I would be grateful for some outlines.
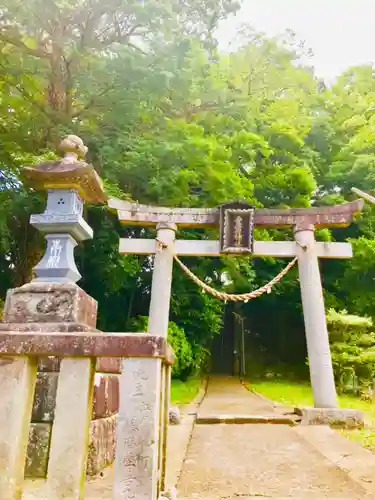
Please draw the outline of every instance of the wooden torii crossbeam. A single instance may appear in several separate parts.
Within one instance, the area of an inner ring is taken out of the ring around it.
[[[111,198],[108,202],[109,209],[117,212],[120,222],[125,225],[151,227],[157,227],[156,240],[125,238],[120,239],[119,249],[122,254],[155,254],[148,327],[148,335],[167,335],[168,327],[173,263],[174,255],[185,256],[210,256],[214,257],[227,254],[235,256],[250,253],[255,256],[273,256],[279,258],[288,258],[297,256],[309,360],[310,375],[314,398],[314,403],[320,418],[325,414],[336,417],[337,401],[330,350],[318,258],[335,258],[346,259],[352,257],[352,248],[349,243],[315,242],[314,228],[345,227],[351,223],[354,216],[362,210],[364,200],[358,200],[341,205],[326,207],[289,209],[256,209],[244,204],[230,204],[217,208],[171,208],[142,205]],[[295,241],[254,241],[252,235],[253,227],[275,228],[286,227],[293,227]],[[175,240],[175,234],[178,227],[182,228],[209,227],[220,227],[220,240]],[[125,467],[122,472],[124,482],[132,481]],[[130,458],[141,465],[135,453]],[[134,487],[134,499],[141,493]],[[345,411],[340,409],[340,419]],[[229,240],[223,243],[229,234]],[[142,422],[133,422],[136,426]],[[222,252],[225,247],[229,252]]]

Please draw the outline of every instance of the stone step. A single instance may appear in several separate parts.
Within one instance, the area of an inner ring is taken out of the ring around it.
[[[211,424],[274,424],[294,426],[296,423],[295,419],[287,416],[275,415],[237,415],[233,414],[229,415],[221,414],[217,414],[207,415],[198,413],[196,420],[196,424],[204,425]]]

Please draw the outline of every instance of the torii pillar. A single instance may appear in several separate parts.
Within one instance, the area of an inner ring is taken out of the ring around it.
[[[299,278],[301,291],[309,365],[311,383],[314,399],[314,406],[318,408],[338,408],[337,400],[326,318],[322,286],[314,234],[314,225],[307,223],[303,223],[294,227],[295,238],[298,243],[297,253],[298,257]]]

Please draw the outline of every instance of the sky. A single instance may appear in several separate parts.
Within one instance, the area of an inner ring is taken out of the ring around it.
[[[318,76],[323,78],[328,82],[332,82],[335,78],[349,67],[355,65],[375,63],[375,0],[242,0],[242,7],[240,12],[222,25],[218,33],[221,47],[225,48],[235,34],[237,27],[244,22],[248,23],[258,31],[264,32],[267,36],[274,36],[283,32],[287,29],[293,30],[299,39],[305,40],[307,45],[314,53],[312,63]]]

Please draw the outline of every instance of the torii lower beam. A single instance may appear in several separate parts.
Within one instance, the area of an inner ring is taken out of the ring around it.
[[[174,244],[174,250],[178,256],[192,256],[213,257],[224,256],[220,251],[220,245],[219,241],[211,240],[176,240]],[[264,257],[287,258],[296,256],[299,245],[293,241],[287,241],[283,242],[275,241],[255,241],[253,255],[257,257],[263,256]],[[353,257],[352,247],[350,243],[322,242],[315,242],[316,253],[318,258],[337,259],[349,259]],[[121,238],[118,251],[122,254],[133,254],[148,255],[156,253],[157,249],[157,244],[155,240],[147,239],[137,239]],[[238,253],[237,256],[242,256]]]

